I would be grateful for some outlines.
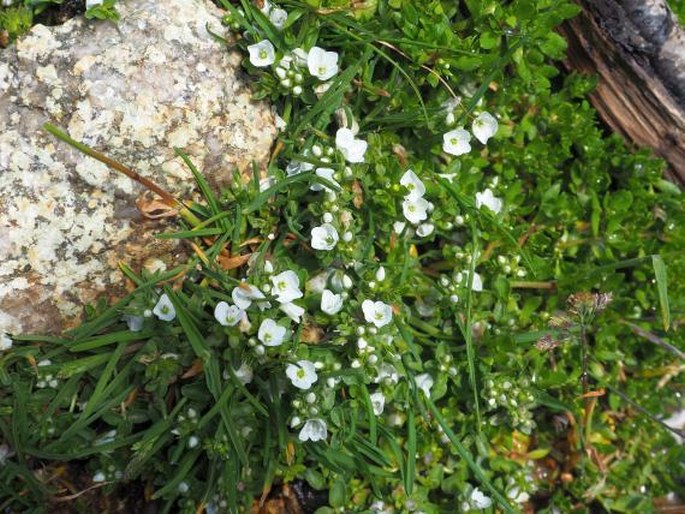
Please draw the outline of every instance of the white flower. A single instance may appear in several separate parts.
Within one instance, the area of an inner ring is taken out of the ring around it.
[[[476,292],[481,292],[483,289],[483,285],[481,276],[478,273],[474,272],[472,280],[472,290]]]
[[[286,368],[286,374],[294,386],[303,390],[308,390],[318,379],[314,363],[307,360],[300,360],[295,364],[289,364]]]
[[[406,226],[406,222],[397,221],[393,223],[393,229],[396,234],[401,234],[403,230],[404,230]]]
[[[104,0],[86,0],[86,9],[89,9],[96,6],[103,4]],[[8,5],[12,3],[6,4],[3,1],[3,5]]]
[[[13,342],[11,338],[6,334],[0,332],[0,351],[6,351],[12,348]]]
[[[473,122],[472,129],[474,135],[482,144],[486,144],[489,138],[495,135],[498,129],[498,122],[492,115],[486,112],[482,112]]]
[[[415,173],[409,168],[403,175],[400,180],[400,184],[408,189],[409,191],[405,198],[409,200],[415,200],[422,197],[425,193],[426,189],[423,183]]]
[[[234,370],[237,379],[244,385],[251,383],[254,375],[253,370],[246,362],[242,362],[240,366],[237,370]]]
[[[417,224],[427,219],[427,210],[430,204],[423,198],[420,197],[415,199],[406,198],[402,205],[403,213],[406,219],[413,224]]]
[[[307,65],[311,74],[322,81],[326,81],[335,75],[339,70],[337,62],[338,60],[338,54],[335,52],[329,52],[315,45],[309,52],[307,56]]]
[[[127,324],[130,331],[134,332],[141,331],[143,327],[144,322],[144,318],[145,317],[131,314],[125,314],[122,318]],[[1,344],[0,347],[1,350]]]
[[[416,384],[418,388],[422,390],[429,399],[430,397],[430,391],[434,383],[433,379],[428,373],[424,373],[415,377]]]
[[[326,179],[327,181],[340,188],[340,185],[333,177],[335,170],[331,168],[325,168],[321,167],[316,169],[315,174],[320,177]],[[321,184],[317,182],[318,183],[313,183],[309,188],[314,191],[319,191],[324,190],[330,192],[334,191],[326,185]]]
[[[264,346],[279,346],[284,340],[286,332],[286,328],[279,325],[272,319],[267,318],[262,321],[258,331],[258,339],[262,342]]]
[[[300,323],[302,315],[305,313],[305,309],[293,303],[282,303],[280,306],[280,310],[284,312],[290,319],[297,323]]]
[[[159,299],[157,303],[153,309],[153,313],[161,320],[166,321],[171,321],[176,317],[176,312],[174,307],[167,295],[168,294],[163,294]]]
[[[435,226],[431,223],[423,223],[417,227],[416,232],[419,237],[426,237],[433,233]]]
[[[301,48],[297,48],[292,51],[292,55],[294,62],[297,66],[301,66],[303,67],[307,65],[308,59],[308,52]]]
[[[516,503],[525,503],[530,499],[530,495],[526,492],[521,490],[518,485],[514,485],[514,487],[507,492],[507,497]]]
[[[457,156],[468,153],[471,149],[469,142],[472,136],[467,131],[462,128],[458,128],[443,134],[443,151],[449,154]]]
[[[246,313],[236,305],[229,305],[226,301],[221,301],[216,306],[214,310],[214,315],[217,321],[223,326],[234,326],[239,323],[241,319]]]
[[[271,281],[273,285],[272,292],[279,303],[288,303],[303,296],[303,294],[299,287],[300,283],[299,279],[296,273],[290,270],[288,270],[271,277]]]
[[[98,471],[93,475],[92,480],[93,482],[98,483],[103,482],[107,479],[102,471]]]
[[[280,131],[284,131],[287,127],[287,123],[279,114],[275,113],[274,115],[274,119],[275,127]]]
[[[382,392],[379,391],[370,395],[370,398],[374,414],[378,416],[382,414],[384,409],[385,401],[385,397]]]
[[[243,310],[247,310],[254,300],[259,300],[265,298],[264,294],[255,286],[243,282],[241,285],[235,287],[232,291],[231,296],[236,306]],[[270,307],[269,302],[258,302],[257,305],[261,310]]]
[[[471,492],[470,501],[474,508],[479,509],[485,509],[489,508],[492,504],[492,500],[477,488],[473,488],[475,489]]]
[[[381,383],[383,382],[396,384],[399,380],[399,375],[397,371],[393,365],[388,363],[382,363],[378,368],[376,377],[374,380],[375,383]]]
[[[472,282],[472,290],[480,293],[483,289],[483,285],[481,276],[478,273],[474,272]],[[468,279],[468,273],[462,273],[460,272],[456,274],[455,279],[456,282],[465,286],[467,285]]]
[[[257,67],[265,67],[275,63],[275,49],[272,43],[268,40],[262,40],[261,42],[247,46],[249,57],[251,63]]]
[[[362,309],[366,321],[374,324],[377,328],[381,328],[391,322],[392,318],[392,306],[380,301],[364,300],[362,303]]]
[[[286,167],[287,176],[293,176],[303,172],[309,171],[313,169],[314,165],[310,163],[306,162],[296,161],[291,161]]]
[[[359,163],[364,162],[364,155],[368,146],[367,142],[354,137],[354,133],[348,128],[339,128],[336,133],[336,147],[343,155],[346,160],[350,163]]]
[[[324,223],[323,225],[313,228],[311,234],[312,239],[311,243],[312,249],[330,251],[335,247],[339,239],[338,233],[334,226],[330,224]]]
[[[276,29],[281,30],[284,28],[287,20],[288,14],[284,9],[278,8],[274,8],[276,9],[271,10],[268,15],[269,19]]]
[[[493,192],[489,188],[481,192],[476,193],[476,207],[480,209],[483,205],[487,207],[496,214],[500,213],[502,209],[503,205],[503,201],[500,199],[494,196]]]
[[[315,418],[306,421],[299,433],[298,437],[300,441],[304,442],[308,440],[315,442],[327,439],[327,426],[325,421],[319,418]]]
[[[341,294],[336,294],[328,289],[324,289],[322,294],[321,301],[321,310],[325,313],[329,315],[335,315],[342,309],[343,305],[343,298]]]

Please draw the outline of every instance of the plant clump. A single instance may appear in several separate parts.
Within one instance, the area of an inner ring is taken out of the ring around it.
[[[675,333],[682,320],[683,284],[667,278],[684,273],[685,212],[680,191],[662,178],[663,163],[643,151],[630,151],[618,137],[604,135],[585,96],[593,87],[592,77],[561,75],[554,62],[563,57],[566,43],[553,29],[579,9],[569,1],[519,0],[509,3],[394,0],[278,3],[225,3],[224,32],[209,28],[227,47],[241,51],[257,98],[272,101],[280,131],[268,166],[245,181],[236,170],[231,187],[216,196],[184,153],[204,200],[188,206],[179,230],[158,237],[187,239],[195,257],[172,270],[139,273],[121,266],[136,289],[116,306],[90,306],[88,321],[60,338],[3,335],[0,372],[7,391],[0,399],[0,424],[10,465],[0,469],[5,505],[18,509],[41,509],[41,498],[74,494],[58,482],[36,478],[35,469],[63,461],[79,461],[102,491],[136,480],[165,512],[246,512],[287,497],[312,496],[315,512],[513,512],[522,508],[551,513],[586,508],[606,512],[650,512],[654,498],[682,490],[682,451],[661,419],[682,406],[682,356]]]

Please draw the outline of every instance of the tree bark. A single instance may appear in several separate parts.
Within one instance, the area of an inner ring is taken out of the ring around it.
[[[591,96],[591,101],[604,121],[615,131],[638,145],[650,147],[669,163],[668,176],[681,186],[685,186],[685,32],[663,0],[576,0],[583,10],[580,15],[562,25],[561,31],[569,43],[566,65],[569,69],[598,75],[598,86]]]

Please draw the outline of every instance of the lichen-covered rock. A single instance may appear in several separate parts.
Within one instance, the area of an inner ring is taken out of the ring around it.
[[[94,301],[104,293],[114,298],[123,292],[123,279],[116,266],[121,260],[135,266],[154,258],[173,262],[178,248],[153,238],[160,226],[144,222],[134,206],[142,188],[100,163],[73,150],[40,129],[46,120],[149,178],[178,197],[188,197],[193,177],[174,153],[174,146],[183,148],[214,185],[226,184],[234,167],[243,168],[266,159],[275,133],[273,118],[267,106],[251,102],[249,90],[239,77],[239,56],[227,52],[208,34],[207,27],[220,30],[220,12],[207,0],[130,0],[118,4],[122,19],[118,25],[75,18],[58,27],[37,26],[13,48],[0,53],[0,295],[0,333],[58,332],[78,320],[84,304]]]

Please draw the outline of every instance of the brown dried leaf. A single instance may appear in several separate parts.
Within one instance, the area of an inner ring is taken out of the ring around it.
[[[195,359],[193,363],[190,368],[181,375],[181,379],[186,379],[194,377],[202,373],[204,367],[201,359]]]
[[[246,254],[248,255],[230,256],[226,256],[220,255],[216,258],[219,264],[224,270],[230,270],[238,268],[244,265],[250,258],[253,254]]]
[[[363,194],[363,190],[361,184],[358,180],[354,180],[352,184],[352,190],[354,194],[353,205],[358,209],[363,205],[364,201]]]
[[[136,200],[136,205],[143,216],[149,219],[158,219],[177,216],[178,210],[169,206],[162,200],[157,197],[152,198],[149,196],[144,194]]]

